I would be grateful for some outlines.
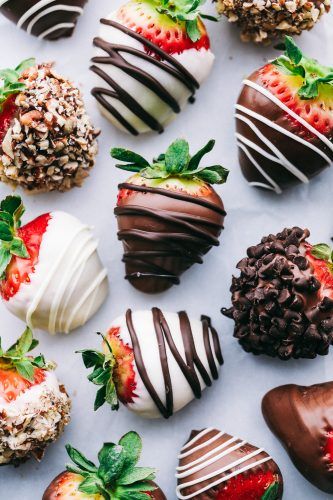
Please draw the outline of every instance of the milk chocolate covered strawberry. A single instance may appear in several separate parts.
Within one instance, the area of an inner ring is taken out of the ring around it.
[[[256,71],[243,81],[243,87],[236,106],[237,139],[241,167],[244,175],[251,185],[280,193],[284,188],[299,183],[308,183],[310,179],[332,164],[333,158],[333,69],[305,56],[290,37],[286,37],[284,54]]]
[[[146,467],[136,467],[140,457],[142,448],[142,441],[138,434],[132,431],[124,435],[117,444],[109,442],[104,444],[98,455],[98,465],[90,461],[80,452],[68,444],[66,450],[73,463],[66,466],[67,471],[61,473],[53,480],[44,493],[42,500],[68,500],[69,498],[99,500],[105,499],[110,500],[167,500],[162,491],[153,481],[155,477],[155,469]]]
[[[85,323],[99,308],[104,301],[108,292],[107,271],[103,268],[97,252],[97,242],[94,238],[91,229],[76,218],[64,212],[57,211],[44,214],[21,227],[21,218],[25,209],[19,196],[9,196],[0,203],[0,293],[7,308],[31,327],[43,329],[51,333],[62,332],[67,333]]]
[[[261,448],[256,447],[246,441],[217,430],[213,428],[207,428],[200,431],[192,431],[188,441],[181,450],[177,472],[178,486],[176,492],[177,498],[181,500],[267,500],[281,500],[283,491],[283,480],[279,468],[272,458]]]
[[[159,308],[154,308],[150,311],[134,311],[128,310],[126,314],[114,320],[103,342],[103,352],[88,350],[81,351],[86,368],[94,368],[88,379],[99,387],[95,402],[95,410],[106,402],[116,411],[119,407],[119,400],[135,413],[148,418],[169,417],[182,408],[195,398],[201,398],[202,392],[207,386],[211,386],[214,380],[218,379],[220,367],[223,361],[218,335],[209,318],[202,315],[201,321],[191,318],[183,311],[178,313],[163,313]]]
[[[193,102],[195,92],[210,73],[214,59],[210,46],[209,38],[201,18],[200,9],[205,0],[183,2],[182,0],[131,0],[101,20],[100,36],[94,39],[96,54],[92,61],[91,69],[96,76],[96,85],[91,92],[97,100],[102,113],[118,128],[134,135],[151,131],[162,132],[165,126],[175,118],[189,100]]]
[[[17,465],[32,456],[39,460],[41,459],[47,446],[58,438],[69,421],[70,408],[71,404],[64,387],[60,385],[53,371],[55,364],[46,361],[43,355],[34,356],[29,353],[38,346],[38,341],[33,338],[32,331],[27,327],[21,337],[6,351],[0,346],[0,465],[11,464]]]
[[[213,149],[215,141],[211,140],[202,149],[191,157],[187,141],[179,138],[169,146],[168,150],[150,163],[140,155],[124,149],[114,148],[111,152],[113,158],[120,160],[125,163],[115,166],[136,173],[125,182],[119,185],[118,203],[115,212],[118,223],[118,238],[123,242],[126,277],[135,288],[147,293],[155,293],[163,291],[180,282],[179,276],[195,263],[202,263],[202,258],[212,247],[220,245],[218,239],[223,228],[223,223],[226,213],[221,199],[211,185],[225,183],[229,172],[220,165],[206,166],[199,165],[203,156]]]
[[[223,313],[235,321],[234,335],[245,351],[257,354],[265,354],[285,360],[292,358],[313,358],[317,355],[326,355],[333,340],[333,275],[332,250],[327,244],[311,245],[307,240],[310,234],[308,230],[295,227],[285,229],[280,233],[263,237],[259,244],[248,248],[246,257],[236,265],[240,272],[240,277],[233,277],[231,289],[233,306],[229,309],[223,309]]]

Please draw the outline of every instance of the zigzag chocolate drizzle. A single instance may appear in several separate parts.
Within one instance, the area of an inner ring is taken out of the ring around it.
[[[121,54],[125,53],[137,56],[139,59],[147,61],[168,73],[185,85],[190,90],[192,99],[199,84],[189,71],[173,57],[155,44],[132,30],[114,21],[106,19],[101,19],[101,23],[119,30],[143,44],[143,50],[139,50],[129,46],[110,43],[98,37],[94,39],[94,45],[105,52],[107,56],[97,56],[92,58],[93,64],[90,69],[99,76],[108,84],[110,88],[97,87],[93,88],[91,93],[104,108],[119,121],[119,123],[133,135],[138,135],[138,132],[104,96],[108,96],[117,99],[130,110],[151,129],[160,133],[164,130],[162,124],[142,107],[140,103],[102,69],[95,64],[102,64],[111,65],[117,67],[152,91],[176,113],[181,111],[177,100],[168,92],[166,88],[151,75],[138,66],[127,61]],[[145,47],[150,50],[151,54],[144,51]]]
[[[126,313],[126,320],[127,326],[131,339],[137,368],[141,378],[147,390],[163,417],[168,418],[173,415],[173,390],[168,361],[167,345],[191,388],[195,397],[199,399],[202,393],[201,384],[197,372],[198,371],[207,387],[212,385],[212,379],[218,379],[218,368],[216,364],[215,357],[220,366],[223,364],[223,359],[217,332],[212,326],[209,318],[205,316],[201,316],[205,349],[206,354],[212,376],[207,371],[197,353],[190,321],[187,314],[183,311],[178,313],[185,354],[185,360],[178,350],[175,343],[169,326],[161,310],[153,307],[152,312],[155,332],[156,334],[165,388],[165,405],[154,387],[154,382],[149,377],[143,359],[139,340],[132,319],[132,312],[129,308]],[[213,341],[214,355],[212,348],[210,338],[210,334]]]

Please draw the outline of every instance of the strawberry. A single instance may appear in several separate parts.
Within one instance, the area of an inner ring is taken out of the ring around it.
[[[193,264],[202,262],[202,256],[219,243],[218,238],[222,230],[225,213],[223,203],[211,184],[216,183],[220,184],[226,181],[228,173],[226,169],[218,165],[206,167],[199,166],[202,157],[213,149],[214,141],[210,141],[201,150],[191,157],[188,143],[182,139],[178,139],[169,146],[168,150],[150,163],[140,155],[124,149],[114,148],[111,152],[112,157],[127,163],[115,165],[119,168],[136,173],[120,186],[117,207],[115,211],[118,222],[118,238],[123,241],[124,253],[123,259],[126,265],[126,277],[134,287],[147,293],[155,293],[163,291],[179,283],[179,276]]]
[[[284,188],[299,182],[308,183],[309,179],[330,165],[333,160],[333,69],[305,56],[291,38],[287,36],[285,42],[285,53],[255,72],[246,79],[236,106],[237,131],[236,136],[238,141],[241,167],[245,176],[253,185],[274,190],[278,193]]]
[[[277,489],[277,477],[270,471],[265,471],[247,475],[245,476],[239,475],[229,480],[226,485],[219,490],[216,497],[216,500],[267,500],[271,498],[274,500],[274,496],[269,496],[271,491],[272,492]],[[277,497],[275,494],[275,500]]]
[[[44,493],[43,500],[66,500],[70,498],[100,500],[104,499],[121,500],[127,498],[133,500],[142,500],[147,497],[156,500],[166,500],[162,490],[152,481],[155,477],[155,469],[144,467],[135,467],[141,455],[142,441],[138,434],[132,431],[124,435],[117,444],[105,442],[98,455],[99,465],[97,466],[92,462],[84,457],[80,452],[68,444],[66,448],[67,452],[74,464],[67,464],[67,471],[62,473],[52,481]]]
[[[333,416],[332,412],[333,400],[333,382],[328,382],[309,386],[303,386],[291,384],[274,388],[265,395],[262,402],[262,411],[267,424],[271,430],[282,443],[294,464],[302,475],[316,487],[327,493],[333,494]]]
[[[200,50],[201,48],[210,49],[210,41],[205,27],[196,10],[191,9],[187,6],[190,12],[183,11],[182,2],[171,2],[168,0],[161,1],[160,3],[153,0],[131,0],[119,9],[118,14],[118,18],[123,25],[135,31],[148,40],[152,42],[169,54],[179,54],[186,50],[193,49]],[[151,50],[147,47],[147,53]]]

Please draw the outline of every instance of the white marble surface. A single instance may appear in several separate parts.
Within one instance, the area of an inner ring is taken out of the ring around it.
[[[323,359],[283,362],[245,354],[232,337],[233,323],[220,315],[220,308],[230,304],[229,286],[236,262],[243,257],[247,246],[258,242],[262,235],[278,231],[286,226],[297,225],[310,227],[312,242],[328,241],[333,234],[332,209],[333,170],[327,171],[312,181],[310,185],[297,187],[281,196],[257,191],[247,185],[240,172],[234,138],[233,106],[240,88],[242,78],[276,54],[273,49],[263,49],[241,44],[234,29],[226,22],[209,25],[213,49],[217,56],[212,76],[198,93],[196,104],[187,108],[162,136],[152,135],[133,139],[118,132],[100,116],[94,101],[90,96],[91,76],[88,69],[92,38],[98,32],[98,19],[121,1],[98,0],[90,1],[73,39],[53,43],[41,42],[27,35],[5,20],[0,20],[1,67],[12,66],[27,57],[35,55],[39,61],[56,60],[58,70],[80,83],[95,123],[102,128],[99,157],[95,169],[83,188],[64,194],[52,194],[25,198],[27,209],[25,220],[54,209],[67,210],[95,227],[95,232],[100,240],[100,253],[109,271],[111,291],[108,301],[97,315],[84,327],[68,336],[49,337],[46,333],[36,332],[46,356],[58,361],[58,377],[64,382],[73,400],[72,422],[59,442],[49,448],[41,464],[31,461],[17,469],[7,467],[0,470],[0,500],[38,500],[49,483],[64,467],[67,457],[64,444],[69,442],[94,459],[103,441],[115,440],[130,429],[138,431],[144,439],[143,464],[159,468],[158,480],[169,500],[175,500],[175,471],[178,450],[192,429],[214,426],[240,436],[268,450],[279,464],[284,475],[286,500],[321,500],[329,497],[313,487],[297,472],[280,445],[265,426],[260,409],[261,398],[267,390],[277,385],[290,382],[309,384],[330,380],[333,376],[332,353]],[[218,141],[210,157],[212,163],[221,162],[231,170],[228,183],[218,188],[228,211],[220,247],[211,251],[202,266],[194,267],[183,276],[181,285],[155,297],[146,296],[133,289],[123,278],[122,249],[116,235],[116,222],[113,214],[118,182],[126,178],[126,173],[115,170],[109,152],[111,146],[128,146],[149,157],[163,151],[170,142],[178,136],[188,137],[194,150],[213,137]],[[112,319],[130,307],[134,309],[158,306],[171,311],[183,309],[197,316],[201,313],[211,315],[221,337],[225,361],[220,380],[205,392],[201,401],[196,401],[168,421],[144,421],[123,408],[113,415],[106,405],[95,414],[92,408],[95,389],[86,379],[87,374],[80,357],[73,351],[89,346],[98,347],[99,341],[93,332],[107,329]],[[311,33],[305,33],[299,41],[301,47],[328,64],[333,62],[332,46],[333,42],[332,15],[328,15]],[[0,304],[1,336],[7,346],[23,329],[23,325]],[[11,190],[2,185],[0,191],[1,198]]]

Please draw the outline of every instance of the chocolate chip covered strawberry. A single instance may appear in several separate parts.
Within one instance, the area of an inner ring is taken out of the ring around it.
[[[201,19],[200,8],[204,0],[190,2],[163,0],[131,0],[102,20],[99,37],[95,38],[96,55],[92,60],[91,70],[96,74],[96,86],[92,91],[100,106],[101,112],[117,127],[134,135],[151,131],[162,132],[164,128],[184,107],[210,73],[214,59],[206,29]]]
[[[46,361],[42,355],[34,357],[29,353],[38,345],[38,341],[34,339],[31,331],[28,327],[18,341],[5,352],[0,346],[0,466],[11,463],[16,465],[32,456],[39,460],[41,459],[47,446],[58,438],[69,421],[70,401],[63,386],[58,381],[53,372],[54,364]]]
[[[0,203],[0,292],[5,305],[14,314],[24,321],[32,328],[39,328],[53,333],[60,332],[67,333],[85,323],[99,308],[105,299],[108,291],[107,276],[97,253],[97,242],[93,237],[91,229],[69,214],[57,211],[44,214],[21,227],[21,218],[25,209],[19,196],[9,196]]]
[[[317,355],[326,355],[333,340],[333,275],[332,250],[326,244],[312,245],[306,240],[310,234],[309,230],[295,227],[290,229],[285,229],[280,233],[263,237],[259,244],[248,248],[246,257],[239,262],[237,267],[240,271],[240,277],[233,277],[231,289],[233,306],[229,309],[223,309],[223,313],[235,321],[234,335],[245,351],[257,354],[265,354],[285,360],[292,358],[313,358]]]
[[[132,411],[144,417],[151,418],[163,417],[168,418],[195,398],[200,398],[203,390],[217,379],[223,360],[218,335],[209,318],[202,315],[201,321],[189,318],[185,312],[175,313],[163,313],[159,308],[154,308],[150,311],[134,311],[128,310],[126,314],[114,320],[103,342],[103,352],[88,350],[81,351],[86,368],[93,368],[93,372],[88,376],[88,380],[100,387],[95,400],[95,411],[106,402],[116,411],[119,406],[118,399]]]
[[[124,149],[114,148],[111,152],[112,157],[125,162],[116,166],[128,171],[137,172],[119,187],[118,203],[115,212],[118,222],[118,238],[123,241],[124,253],[123,259],[126,265],[126,277],[135,288],[147,293],[155,293],[163,291],[180,282],[178,277],[194,263],[202,263],[202,258],[213,246],[217,246],[226,213],[221,199],[211,185],[225,183],[229,172],[220,165],[199,166],[203,156],[214,148],[214,140],[209,141],[196,155],[190,156],[188,143],[181,138],[170,145],[168,150],[150,163],[140,155]]]
[[[0,71],[0,78],[2,85],[0,89],[0,179],[5,182],[32,192],[46,192],[54,190],[66,191],[76,186],[81,186],[94,164],[97,151],[97,137],[99,133],[92,125],[89,117],[86,112],[80,91],[73,83],[56,73],[51,63],[36,65],[34,58],[23,62],[14,69],[5,69]]]
[[[281,500],[283,492],[283,480],[279,468],[272,458],[261,447],[260,449],[238,438],[212,428],[207,428],[200,431],[192,431],[188,441],[181,450],[177,472],[178,486],[176,492],[177,498],[181,500],[193,499],[198,500]]]
[[[67,498],[100,500],[104,499],[113,500],[167,500],[161,490],[153,481],[155,477],[155,469],[146,467],[137,467],[142,448],[142,440],[136,432],[130,431],[120,439],[118,444],[105,442],[98,454],[99,463],[97,466],[70,445],[66,445],[67,452],[73,463],[66,466],[67,471],[60,474],[53,480],[44,493],[42,500],[67,500]]]
[[[253,73],[243,83],[243,87],[236,106],[237,137],[240,163],[244,175],[251,185],[280,193],[284,188],[300,182],[308,183],[310,179],[332,164],[333,158],[333,68],[324,66],[314,60],[304,56],[290,37],[286,37],[284,54]]]

